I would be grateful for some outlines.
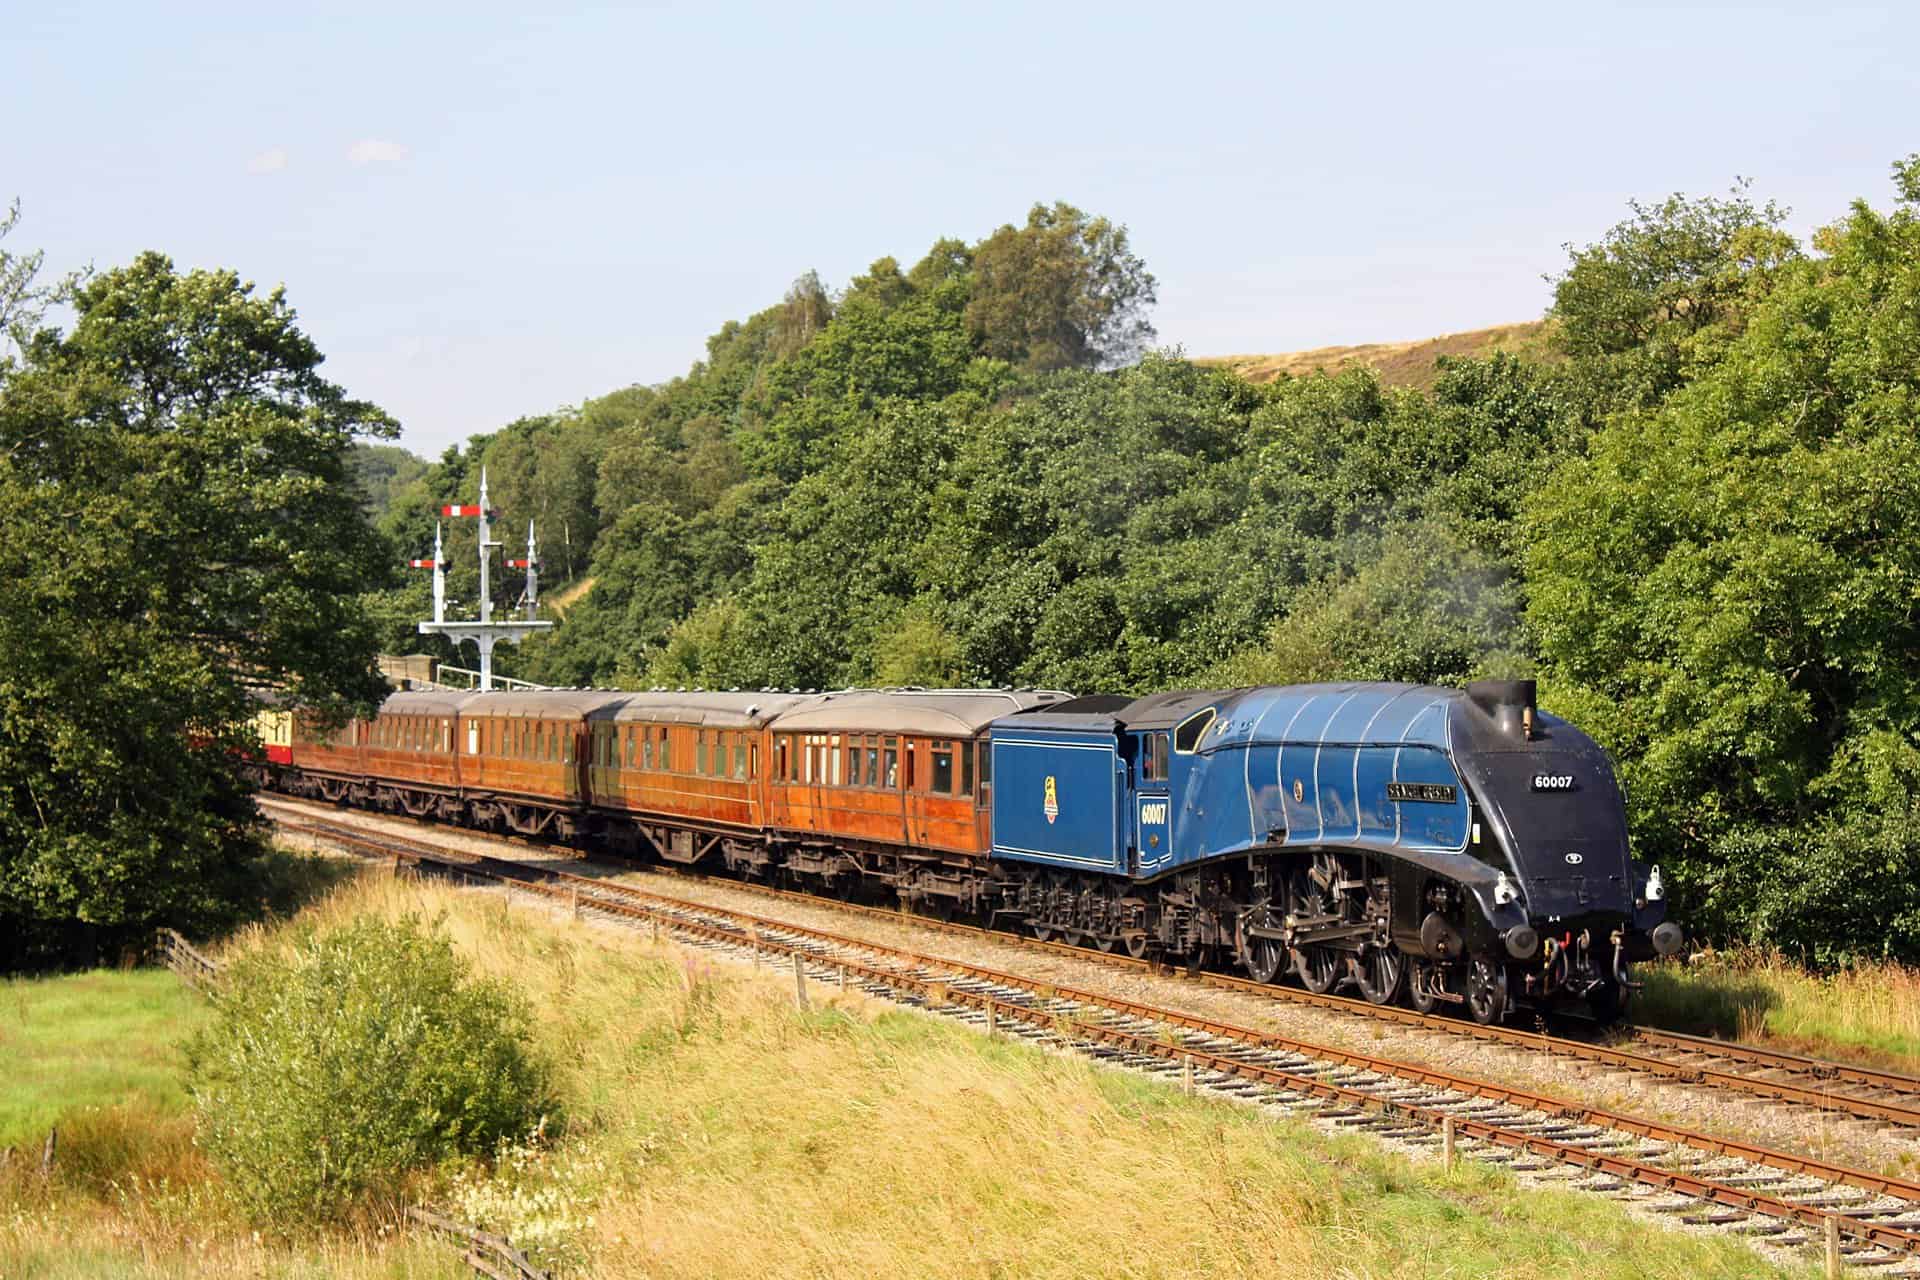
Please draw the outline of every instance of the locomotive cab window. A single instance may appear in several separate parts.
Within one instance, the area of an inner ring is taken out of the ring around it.
[[[1197,750],[1204,735],[1215,719],[1215,711],[1210,707],[1185,720],[1175,729],[1174,748],[1177,754],[1191,754]]]
[[[1140,777],[1143,782],[1165,782],[1168,778],[1168,735],[1164,732],[1149,733],[1143,740],[1141,748]]]

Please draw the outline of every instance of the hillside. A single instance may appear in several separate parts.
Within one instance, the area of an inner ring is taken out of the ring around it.
[[[1442,356],[1487,356],[1503,350],[1520,355],[1540,355],[1545,351],[1543,319],[1462,332],[1414,341],[1325,347],[1280,354],[1195,357],[1193,363],[1230,369],[1257,383],[1269,382],[1284,374],[1298,376],[1322,369],[1332,373],[1356,364],[1372,366],[1386,385],[1429,388],[1435,379],[1435,360]]]

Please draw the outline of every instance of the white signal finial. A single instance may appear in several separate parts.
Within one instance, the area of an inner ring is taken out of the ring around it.
[[[441,521],[436,521],[436,530],[433,557],[433,582],[434,622],[441,623],[445,622],[445,601],[446,583]]]

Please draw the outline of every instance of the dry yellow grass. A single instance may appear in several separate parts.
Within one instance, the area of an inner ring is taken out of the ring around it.
[[[1227,368],[1256,383],[1270,382],[1284,375],[1303,376],[1318,371],[1334,373],[1359,364],[1373,368],[1384,385],[1429,388],[1436,379],[1435,361],[1442,356],[1488,356],[1502,351],[1535,358],[1545,358],[1545,321],[1531,321],[1451,334],[1415,341],[1326,347],[1289,353],[1195,358],[1193,363]]]
[[[509,1153],[496,1169],[446,1170],[430,1193],[456,1211],[505,1231],[573,1274],[613,1277],[991,1276],[1290,1277],[1736,1277],[1804,1274],[1769,1266],[1734,1240],[1683,1236],[1626,1215],[1605,1199],[1521,1187],[1505,1174],[1470,1166],[1454,1172],[1230,1104],[1185,1098],[1175,1089],[816,986],[808,1013],[794,1010],[790,975],[754,975],[690,952],[559,920],[524,903],[507,912],[500,897],[370,878],[309,912],[312,919],[413,911],[436,917],[479,968],[517,982],[533,998],[568,1108],[546,1140]],[[370,1226],[356,1235],[288,1246],[252,1242],[223,1218],[206,1187],[118,1198],[63,1193],[0,1226],[0,1274],[452,1274],[429,1243],[393,1244]],[[56,1232],[99,1262],[93,1269],[52,1268]]]

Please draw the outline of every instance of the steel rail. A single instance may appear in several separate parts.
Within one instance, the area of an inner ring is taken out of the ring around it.
[[[1021,1010],[1032,1021],[1033,1006],[1003,1002],[941,980],[839,957],[824,958],[808,946],[865,952],[921,970],[940,970],[1033,995],[1181,1028],[1266,1051],[1284,1051],[1471,1098],[1517,1107],[1574,1124],[1588,1125],[1920,1204],[1920,1184],[1578,1104],[1521,1089],[1227,1023],[1218,1020],[784,922],[484,855],[425,847],[420,843],[329,832],[324,837],[447,872],[509,882],[550,901],[660,924],[692,938],[804,958],[942,1002]],[[1457,1132],[1512,1146],[1500,1133],[1519,1140],[1523,1149],[1726,1206],[1809,1224],[1838,1216],[1843,1235],[1920,1255],[1920,1234],[1859,1220],[1860,1211],[1827,1212],[1675,1171],[1587,1150],[1492,1124],[1455,1117]],[[1367,1108],[1389,1114],[1419,1115],[1435,1124],[1447,1111],[1387,1100],[1280,1069],[1246,1063],[1190,1046],[1177,1047],[1086,1023],[1074,1024],[1078,1033],[1128,1037],[1128,1043],[1207,1060],[1243,1077],[1261,1070],[1322,1089],[1337,1088],[1342,1101],[1367,1100]],[[1915,1211],[1866,1211],[1877,1218]],[[1713,1188],[1713,1194],[1695,1193],[1690,1184]]]
[[[1636,1042],[1674,1051],[1696,1053],[1747,1062],[1760,1067],[1811,1075],[1821,1079],[1840,1081],[1866,1088],[1883,1089],[1920,1097],[1920,1077],[1894,1072],[1859,1064],[1817,1058],[1711,1037],[1636,1026],[1631,1033]]]
[[[1844,1080],[1850,1071],[1876,1075],[1889,1082],[1871,1085],[1914,1095],[1915,1105],[1858,1097],[1829,1089],[1762,1079],[1733,1070],[1685,1063],[1603,1044],[1449,1017],[1200,970],[1171,970],[1163,963],[1057,942],[1023,937],[1015,933],[711,876],[682,869],[641,865],[635,870],[722,884],[728,888],[898,923],[905,921],[937,931],[994,940],[1119,968],[1148,972],[1180,972],[1205,985],[1521,1049],[1577,1059],[1688,1085],[1708,1086],[1920,1131],[1920,1079],[1779,1053],[1752,1046],[1635,1029],[1636,1038],[1658,1037],[1688,1041],[1687,1049],[1764,1069],[1797,1070],[1825,1079]],[[434,828],[438,824],[390,815],[374,816]],[[472,833],[483,838],[521,841],[491,833]],[[587,883],[603,883],[592,877],[580,877]]]

